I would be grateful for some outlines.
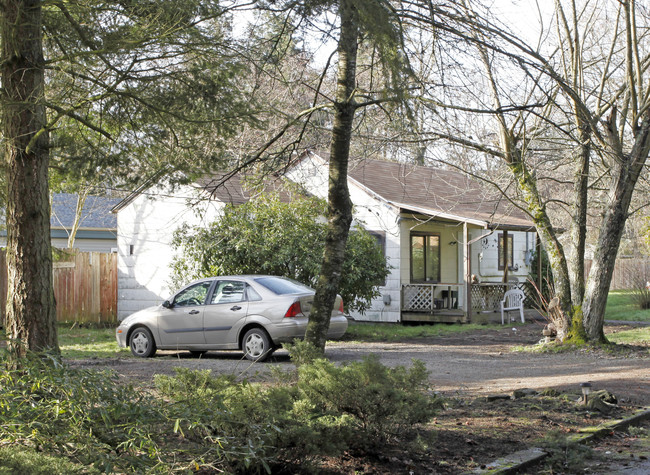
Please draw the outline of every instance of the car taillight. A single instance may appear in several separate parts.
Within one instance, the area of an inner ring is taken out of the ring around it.
[[[342,315],[344,312],[344,307],[343,300],[341,298],[339,309],[339,311]]]
[[[302,315],[302,313],[301,306],[299,301],[295,301],[289,308],[285,314],[285,318],[295,317],[301,315]]]

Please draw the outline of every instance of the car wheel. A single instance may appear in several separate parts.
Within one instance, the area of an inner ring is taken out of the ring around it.
[[[133,355],[139,357],[149,357],[154,355],[156,351],[156,345],[153,336],[148,328],[144,327],[137,327],[132,333],[130,339],[130,347]]]
[[[200,357],[206,353],[208,351],[202,350],[190,350],[190,352],[191,356],[196,357]]]
[[[266,331],[260,328],[253,328],[246,332],[243,339],[242,348],[247,359],[260,362],[265,360],[275,349],[272,344],[269,336]]]

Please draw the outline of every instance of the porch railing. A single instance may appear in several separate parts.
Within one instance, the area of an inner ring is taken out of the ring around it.
[[[464,283],[436,283],[432,284],[402,284],[402,312],[421,312],[434,313],[461,309],[465,307],[461,299]],[[487,312],[498,311],[500,302],[508,289],[517,288],[522,289],[527,297],[523,304],[527,307],[535,307],[536,294],[530,282],[510,282],[506,283],[494,282],[485,282],[471,285],[472,312]]]
[[[506,291],[512,289],[517,288],[523,291],[526,296],[523,304],[527,307],[532,307],[537,298],[533,286],[528,282],[515,282],[501,283],[484,282],[471,285],[471,299],[473,311],[483,311],[485,312],[498,311],[500,307],[500,303]]]
[[[460,289],[465,284],[455,283],[437,283],[433,284],[402,284],[402,311],[411,312],[424,312],[433,313],[437,311],[455,310],[463,306],[459,299],[460,293]]]

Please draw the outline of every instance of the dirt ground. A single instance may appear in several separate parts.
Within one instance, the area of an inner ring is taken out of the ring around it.
[[[594,390],[607,389],[627,402],[641,406],[650,405],[650,341],[645,346],[616,354],[609,354],[603,351],[582,350],[575,352],[543,354],[514,350],[531,346],[541,339],[541,325],[534,323],[494,330],[482,330],[450,336],[389,343],[363,343],[346,341],[328,342],[325,355],[332,361],[339,363],[357,360],[371,354],[378,354],[383,363],[390,366],[409,365],[412,359],[422,360],[429,370],[432,389],[448,396],[474,396],[510,392],[516,389],[529,388],[538,390],[552,388],[564,391],[579,391],[580,382],[591,382]],[[159,351],[153,359],[137,359],[130,356],[110,359],[73,360],[69,362],[72,366],[95,367],[99,369],[112,369],[125,379],[147,385],[155,374],[173,374],[175,367],[181,366],[194,369],[210,369],[216,374],[233,374],[252,381],[263,381],[269,378],[273,367],[291,370],[293,366],[286,351],[278,350],[268,362],[251,364],[236,351],[210,352],[197,359],[184,351]],[[606,332],[622,331],[625,326],[606,326]]]
[[[325,355],[336,363],[358,360],[369,354],[378,354],[383,363],[390,366],[409,365],[413,358],[422,360],[430,372],[431,388],[446,397],[446,408],[429,426],[423,427],[418,440],[396,440],[376,453],[346,453],[341,458],[320,460],[324,473],[459,473],[484,467],[497,458],[531,446],[539,446],[543,437],[557,441],[550,445],[562,446],[563,437],[577,433],[583,427],[596,426],[606,421],[619,418],[650,405],[650,343],[621,351],[585,350],[562,353],[533,353],[519,350],[540,341],[542,326],[533,323],[521,326],[482,330],[453,336],[388,343],[363,343],[344,341],[328,343]],[[184,352],[160,352],[152,359],[123,358],[68,361],[72,366],[114,370],[122,379],[150,387],[154,373],[173,374],[175,367],[182,366],[197,369],[210,369],[216,374],[228,373],[253,381],[265,381],[271,378],[271,368],[278,367],[288,370],[293,368],[286,351],[278,350],[269,362],[250,364],[237,352],[210,352],[197,359]],[[647,455],[640,449],[628,459],[626,450],[634,445],[639,433],[634,431],[628,438],[612,439],[589,452],[598,456],[591,462],[582,454],[564,450],[552,458],[554,463],[530,469],[529,473],[613,473],[615,455],[626,452],[621,470],[633,469],[647,463]],[[605,389],[617,397],[619,406],[608,415],[587,411],[578,402],[581,382],[591,382],[594,390]],[[525,396],[517,399],[507,398],[516,389],[528,389]],[[623,330],[624,326],[608,326],[605,333]],[[289,466],[287,473],[300,472],[299,467]]]

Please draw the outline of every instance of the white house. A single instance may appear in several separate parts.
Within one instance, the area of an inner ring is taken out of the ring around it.
[[[387,322],[408,321],[467,321],[473,312],[493,312],[507,287],[524,285],[528,277],[537,238],[533,225],[522,212],[498,195],[487,190],[479,183],[458,172],[393,162],[366,159],[350,161],[348,183],[356,220],[362,222],[366,229],[376,235],[383,247],[392,270],[373,305],[364,315],[353,315],[356,319]],[[324,154],[305,153],[286,174],[287,178],[301,184],[312,193],[325,198],[327,191],[327,160]],[[479,285],[472,285],[472,276]],[[507,254],[507,265],[503,262]]]
[[[492,311],[506,288],[524,281],[529,274],[530,256],[535,244],[535,234],[530,222],[502,200],[489,196],[480,185],[457,172],[375,160],[361,160],[350,163],[348,182],[356,220],[375,236],[383,248],[392,270],[381,290],[381,295],[364,314],[353,314],[354,319],[387,322],[410,321],[468,321],[476,311]],[[114,207],[118,217],[118,317],[123,318],[134,311],[159,302],[170,295],[169,280],[172,251],[170,245],[174,230],[185,223],[195,225],[213,221],[226,203],[243,203],[249,198],[237,175],[216,189],[208,180],[173,191],[143,187]],[[324,198],[327,192],[327,156],[305,152],[285,174],[285,178],[300,184],[310,193]],[[472,286],[471,276],[481,282]]]

